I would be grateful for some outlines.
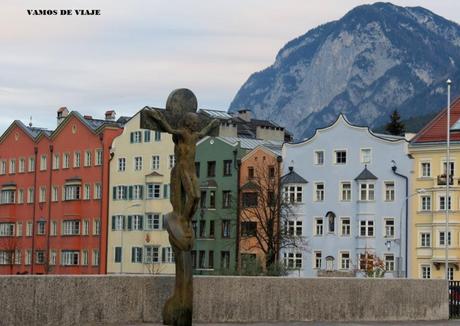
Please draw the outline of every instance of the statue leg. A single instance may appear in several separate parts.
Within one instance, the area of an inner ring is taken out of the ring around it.
[[[191,252],[181,250],[173,245],[173,249],[175,254],[176,264],[176,272],[174,293],[172,297],[168,299],[163,309],[163,325],[188,326],[192,325],[193,301],[193,286],[192,271]]]
[[[173,205],[173,210],[180,214],[182,211],[182,202],[181,194],[182,196],[181,186],[181,182],[180,173],[177,167],[178,166],[174,166],[171,171],[170,184],[170,200],[172,207]]]
[[[200,197],[198,184],[197,180],[195,176],[195,172],[193,170],[193,174],[188,173],[187,171],[183,171],[181,175],[181,180],[187,195],[186,197],[185,206],[183,212],[183,217],[189,220],[191,220],[193,216],[197,209],[199,203]]]

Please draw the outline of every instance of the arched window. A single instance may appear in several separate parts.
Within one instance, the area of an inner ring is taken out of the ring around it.
[[[331,233],[335,233],[335,222],[336,216],[334,212],[330,211],[327,214],[326,212],[326,216],[328,223],[328,232]]]
[[[334,257],[332,256],[327,256],[326,259],[326,269],[327,271],[331,271],[334,270]]]

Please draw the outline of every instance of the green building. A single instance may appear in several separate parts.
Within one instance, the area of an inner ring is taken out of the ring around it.
[[[231,137],[206,137],[197,143],[196,156],[196,169],[199,180],[201,195],[200,204],[192,222],[195,233],[195,245],[192,252],[192,261],[195,274],[230,274],[236,272],[237,260],[237,244],[239,240],[237,233],[237,229],[238,167],[238,161],[251,150],[259,145],[274,146],[280,146],[282,142],[276,141]]]

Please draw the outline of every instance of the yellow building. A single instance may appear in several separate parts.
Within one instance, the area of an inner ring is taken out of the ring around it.
[[[169,200],[170,188],[170,172],[174,162],[174,144],[170,134],[140,129],[140,114],[138,113],[125,124],[123,133],[114,140],[112,146],[113,155],[110,164],[110,191],[107,260],[107,273],[134,273],[171,274],[175,272],[174,258],[173,253],[164,224],[164,216],[173,210]]]
[[[446,276],[445,261],[446,240],[448,248],[448,274],[450,279],[459,280],[460,276],[459,266],[460,260],[460,134],[451,132],[450,160],[450,189],[449,193],[450,203],[447,238],[445,233],[446,227],[446,176],[447,158],[446,147],[447,111],[443,110],[415,136],[410,145],[409,150],[414,159],[414,171],[409,201],[412,214],[410,221],[410,278],[433,278],[442,279]],[[452,103],[451,116],[451,125],[460,119],[460,100]]]

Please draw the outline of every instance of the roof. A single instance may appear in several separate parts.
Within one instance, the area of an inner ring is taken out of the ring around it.
[[[253,149],[258,146],[262,145],[273,151],[277,150],[275,151],[281,152],[282,144],[283,143],[279,141],[269,140],[265,140],[249,138],[233,137],[218,137],[230,143],[235,143],[239,142],[240,143],[240,147],[244,149]]]
[[[438,142],[446,142],[447,134],[447,108],[445,108],[434,117],[423,129],[418,132],[416,136],[412,139],[411,144],[416,144]],[[460,96],[451,104],[450,117],[450,127],[452,131],[453,127],[458,128],[459,124],[460,116]],[[451,133],[450,140],[453,141],[460,141],[460,133]]]
[[[223,119],[232,119],[232,116],[228,113],[225,111],[213,110],[205,109],[201,109],[197,112],[202,113],[212,118]]]
[[[257,190],[259,189],[258,185],[251,181],[248,182],[243,185],[242,185],[240,189],[243,190]]]
[[[289,167],[289,172],[285,175],[281,177],[281,183],[284,184],[305,184],[309,182],[306,180],[294,171],[294,169],[291,165],[291,167]]]
[[[367,165],[365,165],[365,167],[361,173],[354,179],[357,180],[377,180],[378,178],[372,173],[367,169]]]

